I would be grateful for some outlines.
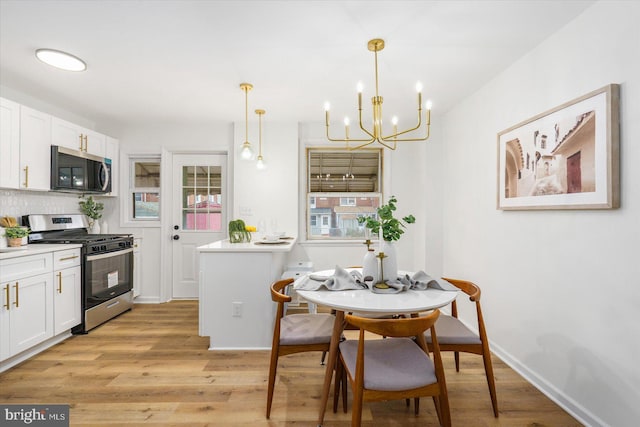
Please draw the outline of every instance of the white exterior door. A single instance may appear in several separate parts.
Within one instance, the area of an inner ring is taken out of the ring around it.
[[[177,154],[172,157],[174,178],[172,188],[174,205],[172,217],[173,234],[172,251],[173,269],[172,298],[198,298],[198,281],[199,271],[197,247],[209,243],[226,238],[227,186],[226,164],[227,160],[226,154],[196,155],[183,155]]]

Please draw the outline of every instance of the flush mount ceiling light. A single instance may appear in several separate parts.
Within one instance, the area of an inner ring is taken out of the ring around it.
[[[416,89],[418,93],[418,104],[417,108],[418,118],[418,122],[415,127],[402,131],[397,130],[398,119],[394,116],[392,119],[393,132],[385,136],[383,135],[382,114],[382,109],[383,97],[378,94],[378,52],[384,49],[384,40],[380,39],[373,39],[368,42],[368,50],[374,52],[375,58],[375,95],[372,99],[373,121],[373,128],[370,130],[363,125],[362,118],[362,95],[363,87],[360,82],[357,87],[358,93],[359,125],[361,130],[368,136],[364,139],[351,139],[349,135],[349,118],[345,117],[344,121],[345,129],[345,139],[335,139],[330,137],[329,132],[329,111],[330,107],[328,101],[325,105],[325,112],[326,134],[328,140],[335,142],[345,142],[348,149],[352,150],[364,147],[373,143],[377,142],[389,149],[395,150],[397,142],[424,141],[429,138],[430,119],[431,101],[426,101],[426,115],[425,126],[426,136],[419,138],[397,138],[400,136],[419,129],[422,127],[422,85],[419,81],[416,85]],[[354,147],[349,146],[349,142],[355,142],[360,144]]]
[[[38,49],[35,53],[36,57],[41,61],[47,64],[60,69],[68,71],[85,71],[87,67],[86,63],[79,58],[66,52],[52,49]]]
[[[241,83],[240,87],[245,93],[245,140],[241,148],[241,158],[247,160],[251,160],[253,157],[253,153],[250,142],[248,140],[248,92],[253,89],[253,85],[249,83]]]
[[[257,159],[256,167],[260,170],[264,170],[266,167],[262,154],[262,117],[266,112],[265,110],[261,109],[256,109],[255,112],[259,117],[259,153]]]

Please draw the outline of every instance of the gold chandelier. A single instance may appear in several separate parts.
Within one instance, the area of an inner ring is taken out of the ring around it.
[[[241,148],[241,158],[247,160],[251,160],[253,157],[253,151],[250,143],[248,140],[248,92],[253,89],[253,85],[249,83],[241,83],[240,87],[245,93],[245,140]]]
[[[368,50],[374,52],[375,58],[375,95],[372,99],[373,123],[373,129],[369,130],[364,127],[362,120],[362,95],[363,87],[361,83],[358,84],[358,95],[359,127],[368,137],[364,139],[351,139],[349,133],[349,126],[350,122],[348,117],[344,118],[345,132],[345,139],[331,138],[329,133],[330,119],[329,113],[330,107],[329,102],[325,103],[325,111],[326,135],[328,140],[334,142],[344,142],[349,150],[355,150],[369,145],[376,142],[391,150],[395,150],[398,142],[407,142],[424,141],[429,138],[431,101],[427,101],[425,107],[426,111],[425,118],[425,136],[420,138],[397,138],[400,136],[417,130],[422,127],[422,86],[419,81],[416,85],[416,89],[418,93],[418,122],[415,127],[402,131],[398,131],[397,126],[398,120],[396,116],[392,117],[393,132],[385,136],[383,135],[382,114],[382,108],[383,98],[379,95],[378,88],[378,52],[384,49],[384,40],[380,39],[373,39],[368,42]],[[350,143],[359,143],[355,146],[350,146]]]

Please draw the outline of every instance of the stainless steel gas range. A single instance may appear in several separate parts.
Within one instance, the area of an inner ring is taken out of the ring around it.
[[[76,243],[81,244],[82,262],[82,304],[83,322],[71,330],[74,334],[86,333],[90,330],[133,307],[133,236],[125,234],[88,234],[88,220],[84,214],[39,214],[23,216],[23,224],[30,227],[29,243]]]

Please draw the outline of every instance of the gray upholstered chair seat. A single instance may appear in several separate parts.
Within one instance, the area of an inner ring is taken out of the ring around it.
[[[453,344],[481,344],[480,337],[466,326],[459,320],[452,316],[441,314],[435,325],[438,341],[440,345]],[[425,336],[427,343],[431,343],[431,339],[430,334],[425,334]]]
[[[294,314],[285,316],[281,319],[280,342],[281,345],[303,345],[325,343],[329,343],[331,339],[335,317],[327,313],[321,314]]]
[[[413,389],[437,382],[434,365],[431,360],[413,340],[408,338],[391,338],[393,339],[370,340],[365,341],[364,364],[364,389],[389,391]],[[348,371],[355,373],[358,347],[358,340],[348,340],[340,343],[340,351]]]

